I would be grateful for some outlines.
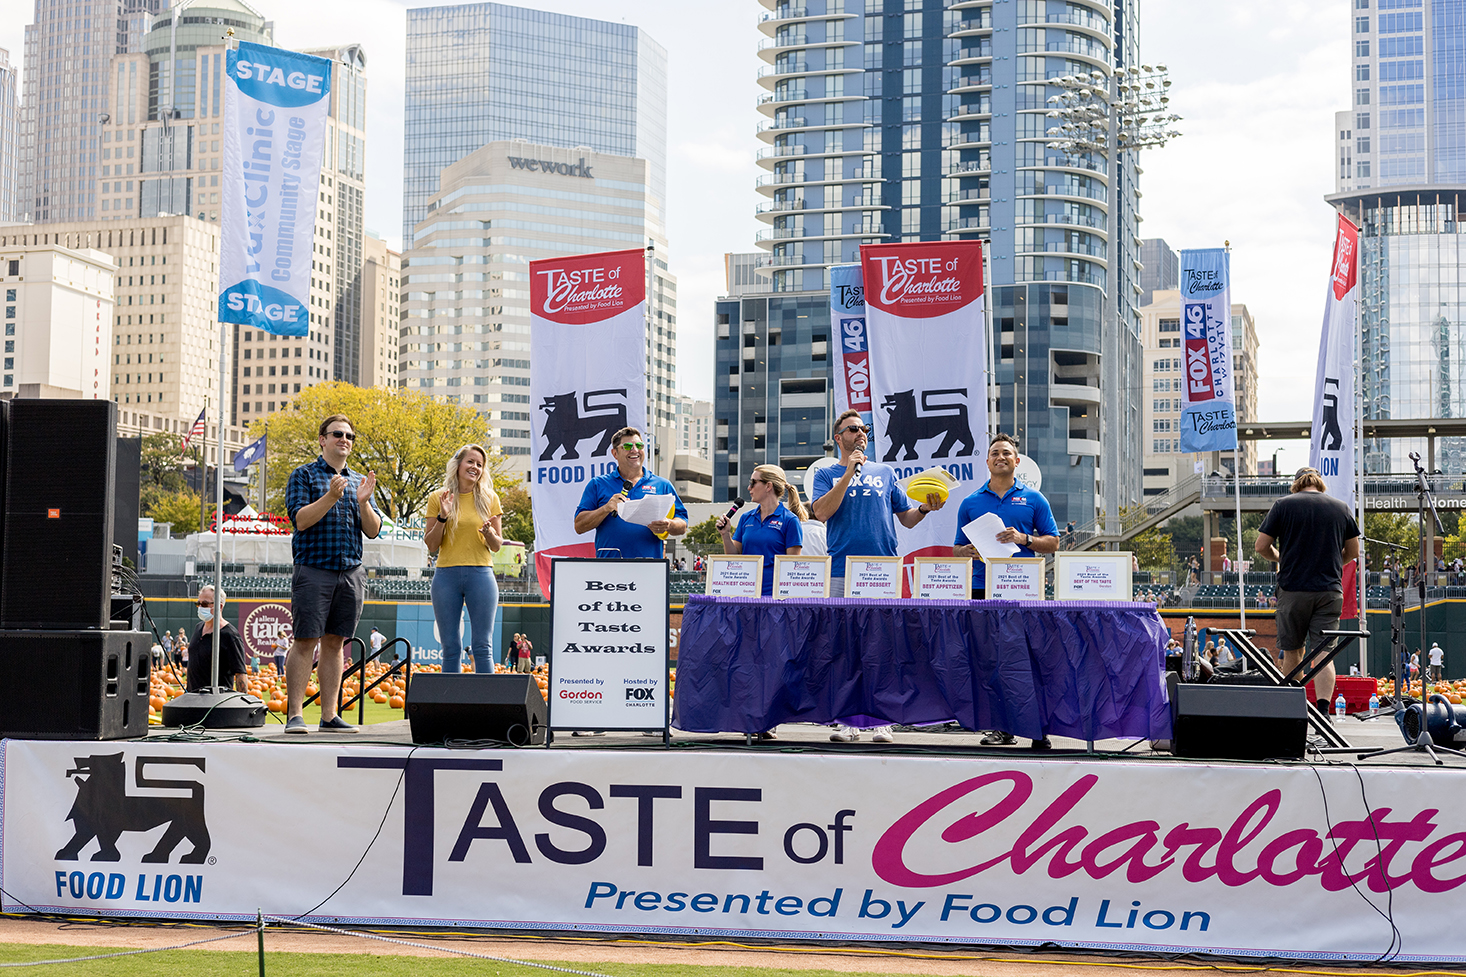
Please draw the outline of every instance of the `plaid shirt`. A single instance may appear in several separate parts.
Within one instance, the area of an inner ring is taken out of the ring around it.
[[[338,570],[354,568],[362,563],[363,535],[357,493],[363,477],[347,468],[339,472],[347,477],[348,484],[341,498],[318,522],[304,530],[297,529],[292,538],[292,554],[295,563],[323,569]],[[332,477],[337,474],[319,455],[315,462],[299,467],[292,472],[286,485],[285,502],[288,515],[293,525],[300,509],[320,499],[328,493]]]

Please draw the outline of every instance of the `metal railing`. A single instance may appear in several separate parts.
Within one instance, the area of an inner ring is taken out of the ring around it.
[[[1061,549],[1085,548],[1085,544],[1101,538],[1122,540],[1156,523],[1171,510],[1189,504],[1199,493],[1201,476],[1193,474],[1183,479],[1165,493],[1145,498],[1141,503],[1124,508],[1117,519],[1119,535],[1108,533],[1108,519],[1098,519],[1077,527],[1074,532],[1061,534]]]
[[[343,647],[354,645],[361,646],[360,658],[353,656],[353,665],[343,670],[338,690],[338,715],[346,713],[354,704],[358,707],[358,726],[364,725],[365,701],[371,691],[401,670],[404,674],[405,686],[410,689],[413,648],[406,638],[399,637],[385,643],[381,649],[368,655],[365,643],[358,636],[351,636]],[[381,676],[369,685],[363,685],[355,696],[345,700],[342,694],[347,681],[355,672],[360,672],[362,683],[366,680],[366,666],[400,642],[407,650],[406,658],[396,662]],[[321,693],[318,687],[318,692],[305,700],[304,705],[310,705],[318,700]]]

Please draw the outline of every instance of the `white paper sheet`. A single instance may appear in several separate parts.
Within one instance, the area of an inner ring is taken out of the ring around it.
[[[656,521],[669,519],[668,513],[673,509],[673,495],[649,495],[641,498],[622,502],[617,511],[618,516],[625,521],[638,525],[647,526]]]
[[[977,548],[979,554],[984,560],[1009,557],[1018,552],[1020,548],[1016,543],[997,542],[996,535],[1007,527],[996,513],[984,513],[971,522],[962,527],[964,534]]]

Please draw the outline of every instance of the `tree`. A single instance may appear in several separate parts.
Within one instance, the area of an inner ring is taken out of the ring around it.
[[[1164,526],[1165,532],[1170,535],[1175,552],[1184,560],[1194,555],[1200,559],[1203,551],[1202,531],[1203,521],[1201,516],[1187,516],[1170,519]]]
[[[159,431],[141,439],[141,485],[143,489],[154,488],[167,492],[179,492],[185,487],[183,459],[180,452],[181,439],[176,435]]]
[[[496,488],[503,508],[502,525],[505,538],[524,543],[527,549],[533,550],[535,536],[530,495],[523,482],[519,480],[513,480]]]
[[[1413,514],[1386,512],[1365,512],[1363,535],[1369,538],[1399,545],[1405,549],[1395,549],[1376,543],[1365,543],[1367,563],[1371,569],[1377,570],[1383,567],[1386,555],[1393,555],[1403,566],[1413,565],[1419,562],[1420,540],[1418,518]]]
[[[717,517],[709,516],[706,520],[690,527],[685,535],[685,539],[689,542],[707,548],[719,545],[721,537],[717,530],[716,525]]]
[[[181,537],[200,531],[200,499],[197,493],[187,489],[174,492],[165,492],[156,494],[147,514],[157,522],[171,524],[173,537]],[[211,517],[215,507],[214,502],[209,502],[209,510]]]
[[[1128,547],[1135,556],[1143,570],[1170,570],[1176,565],[1176,553],[1171,536],[1157,527],[1153,527],[1133,537],[1128,541]]]
[[[439,402],[419,393],[378,388],[363,388],[333,381],[312,387],[295,396],[289,409],[252,422],[249,428],[250,440],[269,434],[267,499],[270,511],[285,514],[284,489],[292,470],[315,459],[319,453],[318,430],[321,420],[338,412],[350,418],[357,436],[348,463],[355,472],[375,471],[377,480],[376,504],[395,524],[403,525],[424,509],[428,496],[442,485],[445,463],[465,443],[483,444],[489,451],[489,474],[499,481],[508,467],[508,460],[489,443],[487,424],[473,409]]]

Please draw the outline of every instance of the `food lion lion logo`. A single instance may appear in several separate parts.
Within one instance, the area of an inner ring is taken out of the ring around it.
[[[66,819],[73,822],[74,836],[55,856],[60,861],[78,861],[80,853],[94,838],[100,847],[90,860],[96,862],[113,862],[122,860],[116,843],[125,832],[146,832],[166,823],[168,828],[151,852],[140,858],[142,863],[167,863],[180,842],[187,840],[193,848],[179,859],[180,864],[203,864],[212,846],[204,815],[204,787],[199,781],[151,779],[143,776],[146,764],[168,764],[194,766],[201,772],[205,770],[205,757],[138,756],[135,762],[135,779],[137,788],[189,789],[189,797],[128,795],[126,788],[126,768],[123,753],[74,758],[76,766],[64,775],[76,780],[77,796]]]

